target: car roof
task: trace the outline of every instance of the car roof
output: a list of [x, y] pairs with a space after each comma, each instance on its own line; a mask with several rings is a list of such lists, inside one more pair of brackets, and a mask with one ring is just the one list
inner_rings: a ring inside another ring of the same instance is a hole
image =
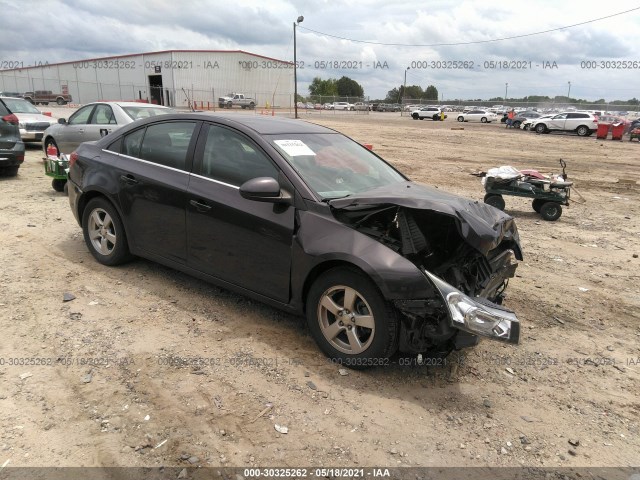
[[86, 104], [87, 105], [103, 104], [112, 105], [118, 105], [122, 107], [140, 107], [144, 108], [148, 107], [159, 108], [170, 108], [161, 105], [153, 104], [142, 102], [115, 101], [99, 101], [93, 102]]
[[138, 124], [146, 124], [160, 121], [163, 122], [175, 120], [207, 120], [220, 121], [230, 126], [242, 126], [250, 129], [261, 135], [270, 134], [332, 134], [339, 133], [332, 129], [302, 120], [264, 116], [205, 112], [187, 112], [183, 113], [170, 114], [159, 117], [151, 117], [142, 121], [138, 120]]

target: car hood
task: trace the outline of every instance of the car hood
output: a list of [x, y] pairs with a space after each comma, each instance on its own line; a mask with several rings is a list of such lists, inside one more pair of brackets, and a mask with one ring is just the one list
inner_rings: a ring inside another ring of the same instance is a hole
[[[355, 210], [369, 206], [394, 205], [411, 209], [432, 211], [453, 217], [463, 238], [473, 247], [485, 255], [496, 247], [504, 240], [510, 240], [515, 242], [520, 249], [519, 238], [515, 221], [512, 217], [497, 209], [481, 202], [468, 199], [425, 185], [409, 181], [396, 183], [346, 197], [332, 200], [328, 202], [332, 208], [337, 209]], [[521, 252], [517, 251], [517, 256], [521, 258]]]

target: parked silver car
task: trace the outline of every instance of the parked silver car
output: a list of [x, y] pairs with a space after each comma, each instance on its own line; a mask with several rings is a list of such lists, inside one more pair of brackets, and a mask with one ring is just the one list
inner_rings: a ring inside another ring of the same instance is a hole
[[29, 102], [21, 98], [9, 97], [0, 97], [0, 102], [12, 113], [18, 118], [20, 135], [23, 142], [34, 142], [41, 141], [43, 137], [43, 132], [52, 125], [55, 125], [56, 120], [50, 116], [43, 115], [40, 111]]
[[68, 120], [62, 118], [58, 119], [58, 123], [50, 127], [44, 132], [43, 141], [43, 147], [45, 154], [50, 145], [57, 149], [58, 155], [63, 153], [69, 154], [75, 150], [82, 142], [98, 140], [108, 134], [112, 133], [119, 128], [136, 120], [163, 114], [177, 113], [173, 109], [152, 104], [132, 102], [94, 102], [86, 105], [77, 110]]

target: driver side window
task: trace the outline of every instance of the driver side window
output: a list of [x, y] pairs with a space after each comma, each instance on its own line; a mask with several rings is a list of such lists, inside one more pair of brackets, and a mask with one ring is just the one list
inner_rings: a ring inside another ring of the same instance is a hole
[[91, 115], [92, 110], [94, 109], [94, 105], [90, 105], [84, 107], [80, 109], [69, 118], [68, 124], [70, 125], [87, 124]]
[[230, 129], [210, 124], [202, 158], [201, 175], [234, 186], [239, 186], [248, 180], [258, 177], [270, 177], [278, 179], [279, 171], [265, 154], [247, 137]]

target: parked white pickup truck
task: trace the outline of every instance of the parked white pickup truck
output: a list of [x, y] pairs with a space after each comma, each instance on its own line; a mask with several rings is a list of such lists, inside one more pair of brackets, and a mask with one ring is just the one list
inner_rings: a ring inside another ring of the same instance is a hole
[[226, 96], [219, 97], [218, 102], [220, 108], [231, 108], [234, 106], [239, 106], [243, 109], [249, 108], [251, 109], [255, 108], [255, 100], [252, 98], [245, 97], [244, 94], [230, 93]]

